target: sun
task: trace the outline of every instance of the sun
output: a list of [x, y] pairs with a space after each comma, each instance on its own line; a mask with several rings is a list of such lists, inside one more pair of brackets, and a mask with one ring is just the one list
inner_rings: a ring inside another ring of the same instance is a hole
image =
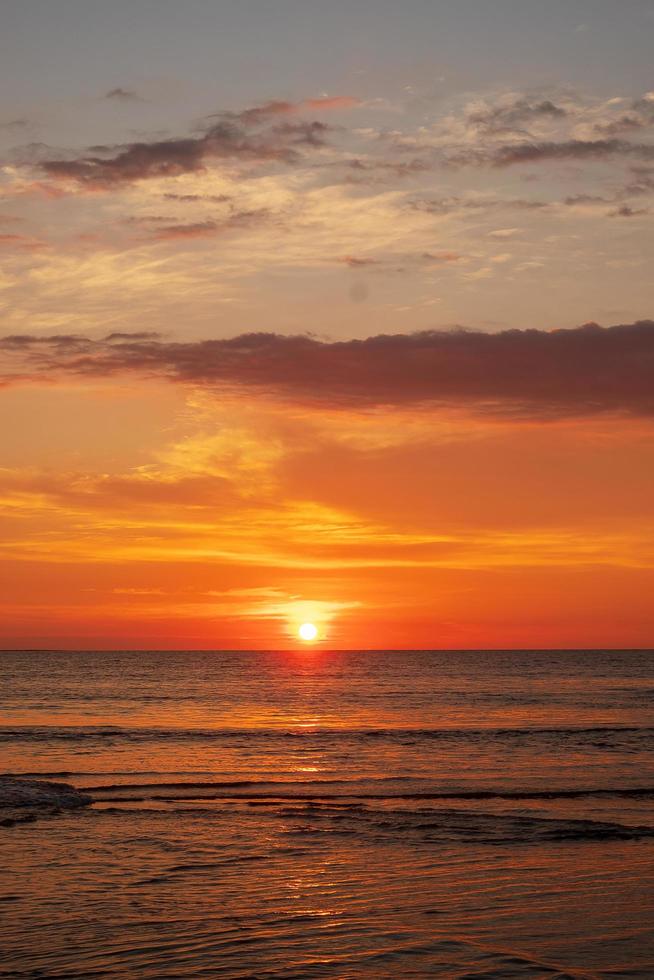
[[309, 642], [315, 640], [318, 634], [317, 627], [312, 623], [307, 622], [301, 625], [298, 630], [298, 636], [304, 641]]

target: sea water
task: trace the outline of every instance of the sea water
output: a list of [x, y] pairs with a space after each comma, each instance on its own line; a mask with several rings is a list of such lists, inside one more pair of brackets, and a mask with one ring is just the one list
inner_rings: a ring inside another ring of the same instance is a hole
[[414, 978], [425, 977], [654, 977], [654, 653], [639, 651], [324, 651], [312, 647], [297, 652], [0, 652], [0, 772], [68, 782], [92, 795], [92, 806], [0, 829], [0, 977]]

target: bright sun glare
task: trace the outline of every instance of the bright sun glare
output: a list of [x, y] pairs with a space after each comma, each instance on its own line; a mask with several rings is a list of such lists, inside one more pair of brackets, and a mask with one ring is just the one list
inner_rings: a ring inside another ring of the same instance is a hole
[[298, 634], [301, 639], [305, 641], [311, 641], [317, 638], [318, 631], [316, 627], [313, 623], [303, 623], [298, 630]]

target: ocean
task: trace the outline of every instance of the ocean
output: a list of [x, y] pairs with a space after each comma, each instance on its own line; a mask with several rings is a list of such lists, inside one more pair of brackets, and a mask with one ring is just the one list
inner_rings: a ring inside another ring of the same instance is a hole
[[90, 793], [93, 805], [0, 828], [0, 977], [249, 978], [654, 978], [654, 653], [639, 651], [326, 651], [311, 647], [295, 652], [0, 652], [0, 771], [67, 782]]

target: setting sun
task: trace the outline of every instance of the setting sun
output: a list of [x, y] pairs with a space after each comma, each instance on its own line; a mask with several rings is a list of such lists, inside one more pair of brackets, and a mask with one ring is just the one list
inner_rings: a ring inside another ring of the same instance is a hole
[[303, 623], [298, 630], [298, 634], [301, 639], [305, 641], [312, 641], [316, 639], [318, 634], [318, 631], [316, 627], [313, 623]]
[[0, 944], [2, 977], [397, 977], [654, 977], [654, 922], [642, 908], [654, 888], [654, 716], [647, 706], [654, 687], [654, 291], [647, 257], [654, 243], [654, 0], [404, 0], [281, 0], [25, 0], [0, 4], [0, 420], [0, 530], [0, 840]]

